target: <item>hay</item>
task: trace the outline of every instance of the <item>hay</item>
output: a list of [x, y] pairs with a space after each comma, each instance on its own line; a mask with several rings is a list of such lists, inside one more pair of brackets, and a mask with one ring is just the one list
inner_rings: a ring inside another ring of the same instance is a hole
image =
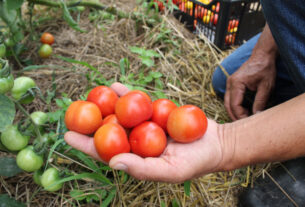
[[[152, 70], [160, 72], [164, 75], [161, 79], [165, 86], [163, 91], [168, 97], [176, 100], [181, 104], [194, 104], [203, 109], [209, 118], [220, 122], [226, 122], [230, 121], [223, 106], [223, 102], [217, 98], [211, 85], [211, 76], [215, 68], [225, 55], [216, 51], [203, 37], [199, 38], [189, 32], [175, 19], [169, 15], [162, 15], [162, 22], [151, 29], [144, 25], [140, 29], [135, 21], [130, 19], [123, 19], [112, 21], [89, 22], [88, 17], [88, 10], [80, 15], [80, 27], [89, 32], [81, 33], [75, 31], [59, 18], [55, 18], [54, 10], [46, 10], [49, 16], [53, 14], [54, 18], [35, 30], [37, 34], [47, 31], [53, 33], [56, 38], [56, 42], [53, 46], [54, 54], [63, 56], [90, 63], [100, 71], [106, 79], [113, 79], [118, 82], [120, 75], [119, 68], [107, 63], [118, 64], [121, 58], [129, 58], [131, 70], [126, 72], [136, 74], [143, 69], [141, 62], [136, 55], [130, 52], [129, 46], [138, 46], [157, 51], [161, 57]], [[117, 171], [112, 171], [118, 191], [111, 206], [160, 206], [163, 201], [168, 207], [174, 198], [183, 206], [236, 206], [236, 195], [242, 186], [247, 186], [259, 170], [248, 167], [244, 169], [228, 172], [215, 173], [204, 176], [191, 182], [191, 197], [185, 196], [183, 184], [170, 184], [154, 182], [138, 181], [132, 178], [123, 183]], [[82, 66], [65, 62], [54, 56], [45, 60], [39, 59], [37, 55], [37, 42], [33, 42], [29, 44], [30, 51], [24, 56], [31, 58], [36, 65], [56, 66], [53, 70], [48, 67], [33, 71], [24, 72], [21, 74], [33, 77], [43, 92], [52, 91], [52, 83], [56, 85], [56, 97], [61, 97], [61, 93], [65, 93], [74, 100], [78, 99], [80, 95], [84, 93], [95, 84], [89, 83], [85, 75], [89, 70]], [[24, 173], [16, 177], [1, 179], [0, 193], [7, 193], [24, 202], [29, 202], [28, 206], [71, 206], [75, 205], [82, 206], [81, 202], [74, 201], [68, 191], [76, 188], [92, 194], [92, 189], [104, 189], [93, 181], [77, 181], [66, 183], [63, 189], [57, 193], [52, 194], [42, 190], [34, 183], [31, 174]], [[49, 106], [43, 103], [40, 99], [36, 99], [33, 104], [27, 107], [30, 112], [35, 110], [48, 111], [54, 111], [58, 108], [53, 101]], [[67, 165], [68, 158], [60, 155], [53, 163], [63, 168], [67, 167], [76, 171], [83, 169], [77, 162], [72, 161], [73, 165]], [[161, 44], [157, 39], [164, 26], [171, 31], [168, 39], [179, 43], [180, 47], [169, 44]], [[117, 2], [113, 0], [109, 4], [116, 4], [129, 11], [135, 9], [128, 0]], [[152, 84], [146, 88], [149, 94], [156, 90]], [[146, 68], [144, 72], [150, 72]]]

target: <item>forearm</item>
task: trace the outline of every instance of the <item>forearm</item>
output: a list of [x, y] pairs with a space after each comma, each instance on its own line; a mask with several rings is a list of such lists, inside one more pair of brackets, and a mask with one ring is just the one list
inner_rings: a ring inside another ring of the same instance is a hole
[[253, 49], [252, 54], [250, 58], [254, 58], [258, 56], [261, 57], [270, 56], [275, 58], [277, 55], [277, 46], [270, 30], [268, 24], [266, 24], [263, 31], [254, 48]]
[[305, 93], [289, 101], [247, 118], [231, 123], [220, 126], [219, 130], [221, 139], [221, 143], [223, 150], [223, 160], [221, 170], [229, 170], [239, 168], [251, 164], [286, 160], [305, 155]]

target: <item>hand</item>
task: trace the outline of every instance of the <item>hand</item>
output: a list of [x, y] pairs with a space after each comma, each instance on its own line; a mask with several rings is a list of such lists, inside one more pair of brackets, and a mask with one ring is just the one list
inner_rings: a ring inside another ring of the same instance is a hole
[[274, 86], [276, 73], [275, 64], [275, 59], [269, 59], [263, 56], [256, 56], [251, 58], [247, 61], [232, 75], [227, 79], [226, 91], [224, 100], [225, 102], [225, 107], [228, 113], [232, 120], [240, 119], [249, 116], [249, 111], [245, 108], [242, 105], [246, 90], [256, 91], [255, 99], [253, 105], [252, 111], [254, 114], [260, 111], [264, 110], [265, 107], [271, 92]]
[[[178, 143], [170, 140], [164, 152], [160, 157], [154, 158], [143, 158], [131, 153], [125, 153], [114, 156], [109, 162], [109, 166], [115, 169], [124, 171], [138, 179], [145, 180], [150, 180], [177, 183], [194, 178], [198, 177], [205, 174], [221, 170], [224, 162], [223, 146], [219, 133], [219, 125], [215, 122], [211, 120], [208, 120], [208, 129], [204, 136], [200, 139], [191, 143], [185, 144]], [[65, 140], [68, 144], [98, 160], [101, 161], [94, 146], [93, 139], [87, 136], [73, 132], [67, 132], [65, 135]], [[120, 83], [116, 83], [111, 86], [119, 95], [125, 94], [129, 90]]]

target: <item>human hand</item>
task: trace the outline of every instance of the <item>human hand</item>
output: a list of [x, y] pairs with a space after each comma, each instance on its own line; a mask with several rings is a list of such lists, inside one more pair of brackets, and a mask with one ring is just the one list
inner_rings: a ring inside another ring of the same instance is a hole
[[[216, 122], [208, 119], [208, 128], [204, 136], [198, 140], [187, 144], [183, 143], [178, 143], [172, 140], [169, 140], [166, 149], [160, 157], [154, 158], [143, 158], [131, 153], [123, 153], [115, 156], [110, 160], [109, 165], [111, 167], [118, 170], [123, 170], [135, 178], [143, 180], [150, 180], [177, 183], [194, 178], [198, 177], [205, 174], [221, 170], [223, 169], [224, 157], [223, 143], [221, 140], [219, 126]], [[102, 161], [95, 149], [93, 139], [85, 135], [70, 131], [65, 134], [65, 141], [74, 148], [75, 148], [89, 155], [97, 160]], [[120, 96], [128, 92], [127, 88], [121, 84], [116, 83], [111, 86]]]
[[254, 102], [253, 104], [252, 111], [254, 114], [260, 111], [264, 110], [269, 97], [275, 83], [276, 70], [275, 65], [275, 59], [260, 55], [253, 56], [247, 61], [234, 73], [227, 79], [226, 89], [225, 98], [224, 96], [225, 107], [228, 113], [232, 120], [240, 119], [249, 116], [249, 111], [242, 106], [243, 101], [245, 97], [246, 89], [248, 89], [251, 91], [256, 91]]

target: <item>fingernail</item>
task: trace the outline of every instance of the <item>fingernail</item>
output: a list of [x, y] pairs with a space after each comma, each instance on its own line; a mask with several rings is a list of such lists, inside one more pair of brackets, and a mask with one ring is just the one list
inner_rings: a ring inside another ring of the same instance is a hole
[[257, 114], [263, 111], [256, 111], [255, 114]]
[[118, 170], [128, 171], [126, 170], [128, 169], [127, 166], [121, 163], [119, 163], [115, 165], [114, 164], [113, 169]]

